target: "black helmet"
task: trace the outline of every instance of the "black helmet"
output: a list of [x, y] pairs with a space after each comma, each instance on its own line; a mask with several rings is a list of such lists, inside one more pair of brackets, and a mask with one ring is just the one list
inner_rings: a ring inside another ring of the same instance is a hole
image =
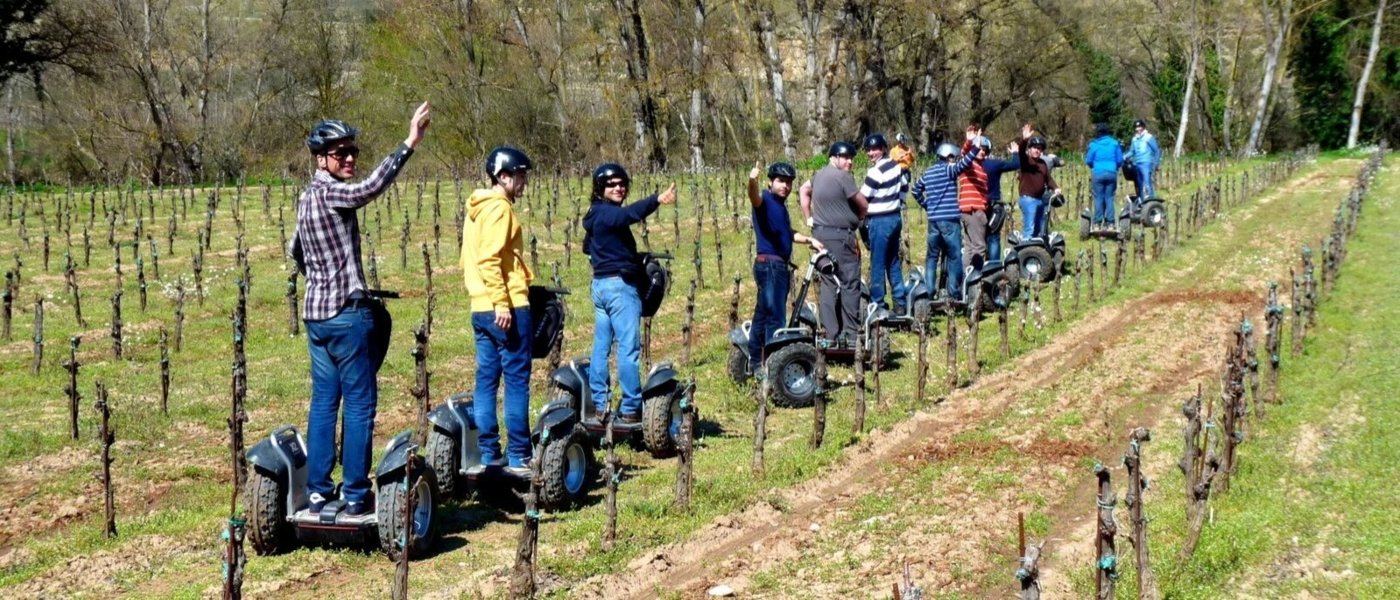
[[828, 153], [828, 157], [840, 156], [853, 158], [856, 154], [856, 148], [848, 142], [842, 141], [838, 141], [831, 145]]
[[1134, 121], [1134, 128], [1141, 127], [1145, 129], [1147, 125], [1146, 121], [1142, 119], [1138, 119]]
[[358, 130], [339, 120], [330, 119], [321, 121], [315, 125], [307, 138], [307, 145], [312, 155], [320, 155], [336, 143], [343, 140], [353, 140], [358, 135]]
[[872, 133], [865, 138], [864, 147], [867, 150], [875, 148], [886, 149], [888, 146], [886, 139], [881, 133]]
[[1047, 144], [1045, 138], [1038, 136], [1033, 136], [1028, 140], [1026, 144], [1028, 148], [1034, 147], [1045, 151]]
[[779, 161], [771, 164], [767, 169], [767, 177], [771, 179], [779, 177], [795, 180], [797, 175], [795, 167], [788, 163]]
[[522, 151], [510, 147], [503, 146], [492, 149], [486, 156], [485, 163], [485, 170], [492, 184], [497, 183], [497, 176], [503, 172], [513, 173], [530, 170], [533, 166], [529, 157]]
[[594, 197], [601, 198], [606, 184], [610, 179], [621, 178], [624, 183], [630, 185], [630, 176], [624, 167], [616, 163], [604, 163], [596, 168], [592, 175]]

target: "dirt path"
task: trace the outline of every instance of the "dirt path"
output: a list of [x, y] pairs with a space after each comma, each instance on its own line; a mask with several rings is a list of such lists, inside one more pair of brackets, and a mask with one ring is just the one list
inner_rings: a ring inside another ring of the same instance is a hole
[[[1278, 275], [1302, 241], [1320, 233], [1252, 222], [1265, 231], [1239, 246], [1240, 254], [1224, 261], [1205, 256], [1248, 221], [1265, 218], [1260, 207], [1276, 193], [1226, 216], [1224, 231], [1215, 231], [1212, 247], [1184, 249], [1184, 267], [1162, 276], [1157, 292], [1086, 315], [1075, 328], [929, 409], [847, 451], [843, 461], [803, 484], [781, 492], [777, 501], [718, 518], [685, 543], [646, 552], [623, 573], [590, 579], [573, 590], [578, 596], [651, 598], [663, 589], [698, 597], [710, 586], [721, 582], [740, 592], [775, 573], [785, 577], [777, 588], [863, 595], [886, 593], [899, 566], [893, 556], [910, 552], [916, 579], [935, 589], [975, 590], [976, 564], [1011, 572], [1005, 565], [990, 565], [988, 553], [1009, 556], [1015, 551], [1002, 547], [1030, 493], [1049, 506], [1061, 561], [1079, 560], [1070, 549], [1088, 549], [1088, 538], [1065, 518], [1088, 477], [1069, 473], [1091, 454], [1120, 445], [1124, 419], [1154, 425], [1171, 413], [1174, 403], [1134, 404], [1133, 394], [1174, 398], [1213, 378], [1222, 335], [1241, 313], [1259, 311], [1265, 277]], [[857, 509], [890, 494], [944, 517], [916, 523], [900, 520], [897, 507], [890, 516], [900, 527], [872, 535], [867, 527], [842, 526]], [[1044, 416], [1077, 413], [1083, 424], [1070, 427], [1069, 440], [1053, 440], [1046, 417], [986, 425], [1023, 410], [1038, 397], [1049, 405]], [[1342, 161], [1327, 168], [1335, 177], [1313, 175], [1288, 188], [1289, 195], [1312, 190], [1343, 191], [1357, 165]], [[990, 454], [999, 459], [940, 476], [930, 486], [913, 476], [932, 459], [975, 457]], [[1068, 596], [1068, 583], [1051, 562], [1044, 577], [1051, 597]], [[1016, 483], [979, 491], [980, 476], [1001, 475]], [[1034, 461], [1007, 469], [998, 447]], [[987, 447], [960, 441], [972, 433], [989, 434], [999, 441]], [[1221, 281], [1261, 291], [1257, 294], [1215, 290]], [[823, 581], [822, 572], [832, 572], [831, 582]], [[763, 597], [762, 588], [744, 596]]]

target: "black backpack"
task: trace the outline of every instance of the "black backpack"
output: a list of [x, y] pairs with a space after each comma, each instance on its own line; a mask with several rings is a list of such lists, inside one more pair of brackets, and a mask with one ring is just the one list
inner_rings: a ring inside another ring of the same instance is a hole
[[562, 288], [539, 286], [530, 286], [528, 294], [533, 331], [531, 342], [531, 353], [533, 358], [538, 359], [547, 358], [562, 336], [565, 322], [565, 305], [563, 297], [569, 292]]
[[670, 274], [668, 269], [662, 261], [670, 256], [647, 253], [643, 255], [644, 277], [638, 289], [642, 302], [642, 317], [652, 317], [657, 313], [669, 287], [670, 279]]

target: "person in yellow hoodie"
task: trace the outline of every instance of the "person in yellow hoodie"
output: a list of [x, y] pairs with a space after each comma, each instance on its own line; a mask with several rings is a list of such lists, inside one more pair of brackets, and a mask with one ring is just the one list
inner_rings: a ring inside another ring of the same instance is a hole
[[[523, 257], [522, 229], [512, 204], [524, 194], [532, 164], [527, 154], [514, 148], [498, 147], [489, 152], [484, 163], [493, 187], [475, 190], [469, 198], [461, 256], [465, 285], [470, 296], [471, 318], [476, 348], [477, 369], [473, 397], [473, 417], [478, 428], [481, 460], [477, 469], [500, 466], [512, 475], [527, 476], [531, 450], [528, 416], [532, 326], [528, 300], [528, 287], [534, 276]], [[496, 416], [496, 399], [502, 377], [505, 383], [503, 410], [507, 437], [505, 458], [501, 455], [499, 426]]]

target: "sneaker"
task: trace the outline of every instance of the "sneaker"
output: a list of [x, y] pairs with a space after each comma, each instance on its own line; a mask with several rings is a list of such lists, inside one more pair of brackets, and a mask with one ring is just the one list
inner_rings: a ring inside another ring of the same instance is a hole
[[331, 499], [319, 493], [311, 493], [309, 496], [309, 500], [308, 511], [314, 514], [322, 512], [321, 511]]
[[344, 512], [349, 516], [354, 517], [359, 517], [374, 511], [374, 504], [372, 498], [362, 501], [348, 503]]
[[532, 472], [528, 466], [507, 466], [502, 468], [506, 474], [523, 479], [528, 479], [532, 476]]

